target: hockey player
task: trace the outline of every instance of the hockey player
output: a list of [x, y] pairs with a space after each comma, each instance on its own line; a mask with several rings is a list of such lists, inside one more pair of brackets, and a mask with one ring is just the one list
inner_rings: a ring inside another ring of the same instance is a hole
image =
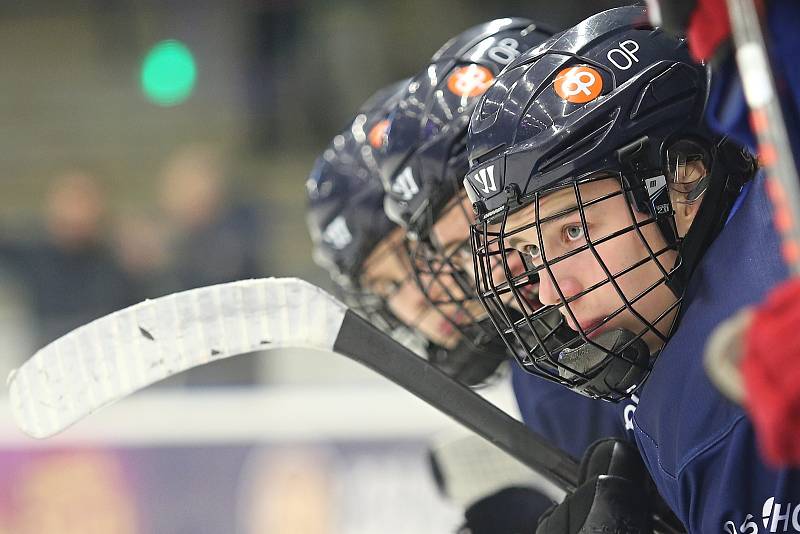
[[[385, 215], [383, 209], [384, 192], [374, 164], [373, 151], [383, 143], [389, 106], [397, 96], [397, 87], [406, 87], [407, 81], [380, 91], [364, 105], [350, 125], [337, 135], [316, 163], [307, 183], [309, 206], [307, 221], [314, 245], [314, 260], [329, 272], [343, 298], [351, 307], [407, 345], [424, 355], [460, 381], [473, 386], [482, 383], [506, 357], [504, 348], [498, 352], [486, 354], [474, 348], [463, 351], [458, 342], [450, 349], [424, 339], [416, 328], [415, 313], [424, 316], [431, 307], [412, 277], [403, 241], [405, 230], [394, 225]], [[483, 480], [469, 491], [470, 500], [458, 499], [449, 492], [455, 503], [465, 505], [465, 528], [474, 534], [511, 532], [529, 524], [551, 505], [551, 500], [539, 491], [522, 483], [531, 473], [525, 468], [515, 464], [499, 451], [495, 451], [484, 466], [474, 466], [474, 471], [483, 473]], [[453, 475], [451, 468], [444, 476], [451, 480], [442, 481], [443, 486], [450, 487], [465, 477]], [[448, 456], [450, 464], [458, 465], [465, 460], [440, 451], [440, 456]], [[513, 479], [517, 482], [512, 488], [497, 486]], [[413, 318], [405, 324], [398, 319], [399, 315]], [[504, 467], [498, 474], [491, 473], [498, 464]], [[496, 457], [505, 458], [504, 463], [497, 461]], [[496, 518], [502, 518], [502, 525], [497, 523]]]
[[[701, 362], [705, 338], [717, 323], [742, 305], [759, 300], [770, 286], [787, 275], [769, 219], [769, 205], [752, 158], [735, 145], [709, 132], [702, 123], [707, 91], [707, 71], [692, 61], [683, 43], [648, 25], [644, 8], [613, 9], [589, 18], [512, 63], [482, 99], [471, 119], [468, 144], [471, 167], [463, 181], [479, 217], [473, 229], [473, 251], [479, 271], [477, 291], [522, 366], [532, 373], [598, 399], [621, 400], [636, 392], [640, 400], [632, 421], [637, 446], [658, 489], [690, 533], [754, 533], [800, 531], [800, 478], [795, 470], [772, 470], [763, 464], [755, 449], [752, 426], [741, 410], [724, 399], [707, 380]], [[638, 531], [649, 528], [637, 503], [636, 475], [626, 474], [616, 444], [595, 463], [598, 448], [588, 451], [584, 474], [594, 475], [539, 525], [538, 532]], [[556, 308], [568, 324], [557, 340], [544, 340], [535, 324]], [[528, 269], [517, 275], [507, 266], [515, 257], [523, 259]], [[492, 261], [499, 255], [506, 269], [500, 278]], [[530, 302], [535, 281], [538, 301]]]
[[306, 184], [309, 202], [307, 221], [314, 246], [314, 260], [329, 272], [342, 299], [352, 308], [416, 352], [425, 355], [441, 368], [465, 384], [472, 386], [480, 384], [491, 374], [505, 357], [502, 352], [494, 357], [476, 357], [473, 350], [463, 350], [454, 343], [448, 347], [421, 336], [417, 330], [418, 316], [424, 317], [430, 307], [412, 277], [407, 255], [402, 245], [404, 231], [389, 220], [383, 212], [383, 192], [374, 157], [374, 151], [384, 143], [389, 111], [407, 84], [406, 80], [379, 91], [365, 103], [346, 129], [341, 131], [318, 159]]
[[[540, 29], [527, 19], [505, 19], [476, 26], [449, 40], [411, 82], [397, 101], [385, 146], [379, 153], [378, 161], [386, 189], [385, 209], [393, 220], [408, 230], [407, 247], [416, 279], [425, 294], [441, 315], [427, 319], [451, 337], [457, 336], [488, 354], [506, 352], [475, 295], [468, 239], [473, 214], [460, 181], [468, 168], [465, 139], [469, 117], [479, 98], [503, 68], [520, 54], [544, 41], [552, 32]], [[626, 435], [620, 407], [597, 404], [517, 369], [512, 369], [513, 388], [525, 423], [574, 456], [579, 456], [589, 444], [600, 437]]]
[[453, 343], [459, 339], [490, 352], [504, 352], [502, 343], [493, 343], [497, 337], [489, 324], [483, 324], [476, 317], [483, 311], [471, 288], [471, 278], [457, 263], [456, 257], [471, 263], [467, 242], [469, 227], [469, 207], [464, 196], [455, 194], [460, 189], [458, 176], [466, 169], [465, 141], [466, 125], [477, 98], [489, 87], [501, 69], [523, 51], [542, 42], [553, 33], [539, 29], [528, 19], [500, 19], [474, 27], [449, 40], [411, 82], [398, 100], [385, 147], [379, 153], [380, 168], [386, 187], [385, 209], [390, 218], [406, 229], [410, 238], [406, 243], [419, 286], [439, 314], [428, 316], [420, 325], [427, 337]]

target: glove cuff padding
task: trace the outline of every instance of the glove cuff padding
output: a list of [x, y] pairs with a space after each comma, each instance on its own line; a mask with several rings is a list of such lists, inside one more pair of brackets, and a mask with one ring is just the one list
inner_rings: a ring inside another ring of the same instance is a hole
[[460, 528], [459, 533], [470, 534], [518, 534], [532, 532], [532, 525], [536, 524], [539, 517], [553, 505], [552, 501], [537, 490], [529, 487], [507, 487], [476, 502], [465, 511], [465, 524]]

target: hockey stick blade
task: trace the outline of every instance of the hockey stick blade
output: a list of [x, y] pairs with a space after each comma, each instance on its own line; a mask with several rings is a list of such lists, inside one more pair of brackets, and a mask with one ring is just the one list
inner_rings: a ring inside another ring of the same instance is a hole
[[526, 464], [566, 492], [576, 488], [577, 464], [571, 457], [532, 432], [516, 420], [358, 316], [329, 294], [303, 280], [270, 278], [227, 283], [181, 292], [143, 302], [86, 324], [47, 345], [9, 376], [10, 400], [16, 424], [32, 438], [51, 437], [95, 411], [149, 385], [186, 370], [213, 361], [255, 351], [283, 347], [298, 347], [333, 351], [362, 363], [425, 401]]
[[11, 373], [8, 380], [11, 408], [17, 425], [28, 435], [39, 439], [52, 436], [98, 409], [172, 375], [209, 362], [259, 350], [284, 347], [302, 347], [331, 350], [347, 310], [345, 306], [319, 288], [298, 279], [258, 279], [229, 283], [189, 290], [142, 302], [93, 321], [72, 331], [41, 349], [18, 369]]

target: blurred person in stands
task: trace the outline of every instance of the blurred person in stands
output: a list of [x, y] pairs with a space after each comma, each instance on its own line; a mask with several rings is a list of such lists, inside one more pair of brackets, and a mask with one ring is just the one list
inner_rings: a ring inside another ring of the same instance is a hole
[[0, 235], [0, 267], [7, 269], [27, 294], [36, 325], [35, 341], [39, 347], [79, 326], [135, 302], [137, 296], [128, 277], [120, 267], [104, 235], [106, 219], [106, 197], [95, 176], [85, 170], [74, 169], [60, 173], [54, 177], [47, 191], [42, 214], [43, 230], [38, 238], [16, 232], [12, 235]]
[[157, 216], [147, 212], [124, 213], [116, 219], [113, 231], [113, 238], [116, 254], [122, 267], [131, 279], [138, 297], [137, 301], [167, 295], [175, 288], [176, 284], [168, 268], [170, 259], [167, 240], [164, 234], [164, 226]]
[[144, 531], [136, 496], [135, 480], [131, 466], [127, 465], [122, 454], [94, 449], [4, 453], [2, 463], [4, 477], [0, 484], [2, 508], [0, 515], [0, 533], [6, 532], [17, 534], [137, 534]]
[[221, 153], [211, 145], [188, 145], [177, 150], [164, 166], [160, 192], [160, 202], [174, 233], [172, 246], [174, 275], [178, 290], [187, 289], [238, 280], [265, 276], [261, 260], [265, 244], [263, 239], [264, 227], [261, 215], [257, 207], [231, 195], [225, 182], [225, 168]]

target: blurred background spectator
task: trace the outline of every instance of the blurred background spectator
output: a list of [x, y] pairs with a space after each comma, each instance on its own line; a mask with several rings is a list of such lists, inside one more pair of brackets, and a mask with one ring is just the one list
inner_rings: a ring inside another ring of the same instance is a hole
[[72, 170], [57, 175], [49, 185], [44, 202], [39, 231], [6, 232], [0, 239], [0, 263], [22, 287], [23, 292], [30, 304], [37, 347], [41, 346], [77, 327], [96, 318], [136, 302], [140, 296], [136, 293], [130, 277], [124, 271], [115, 256], [106, 236], [106, 205], [105, 194], [94, 176], [83, 170]]
[[262, 200], [231, 194], [229, 183], [225, 181], [225, 173], [222, 155], [214, 147], [206, 145], [194, 145], [179, 148], [168, 160], [161, 174], [159, 199], [167, 218], [166, 222], [174, 233], [170, 249], [176, 291], [244, 279], [261, 277], [270, 269], [262, 263], [262, 255], [270, 244], [264, 240], [265, 222], [261, 214]]

